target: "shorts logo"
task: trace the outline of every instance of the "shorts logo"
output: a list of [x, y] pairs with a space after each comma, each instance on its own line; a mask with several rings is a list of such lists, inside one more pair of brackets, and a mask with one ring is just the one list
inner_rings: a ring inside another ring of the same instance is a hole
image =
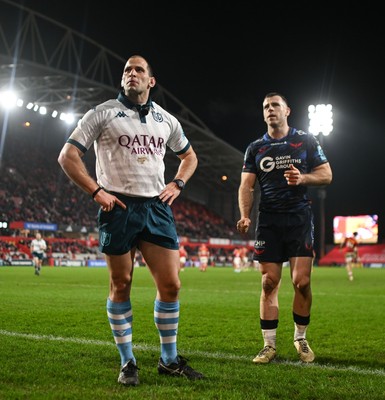
[[256, 240], [254, 244], [254, 252], [256, 255], [260, 255], [264, 253], [265, 251], [264, 247], [265, 247], [266, 242], [263, 240]]
[[106, 246], [110, 245], [111, 241], [111, 235], [110, 233], [102, 232], [100, 234], [100, 243], [102, 246]]

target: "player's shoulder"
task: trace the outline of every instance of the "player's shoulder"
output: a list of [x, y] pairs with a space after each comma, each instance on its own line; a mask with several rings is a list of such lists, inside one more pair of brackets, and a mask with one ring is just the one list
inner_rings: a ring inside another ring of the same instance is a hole
[[290, 128], [291, 132], [290, 133], [294, 135], [302, 136], [306, 136], [310, 134], [309, 133], [303, 130], [294, 128]]
[[251, 151], [256, 148], [260, 147], [266, 144], [266, 140], [265, 135], [262, 136], [249, 143], [247, 147], [248, 150]]
[[124, 105], [116, 99], [110, 99], [106, 101], [97, 105], [93, 108], [93, 110], [98, 111], [106, 111], [114, 109], [123, 109], [124, 107]]
[[289, 137], [297, 138], [301, 140], [308, 140], [312, 141], [316, 140], [316, 138], [313, 134], [303, 130], [294, 128], [290, 128]]
[[154, 101], [152, 101], [151, 104], [151, 111], [157, 114], [162, 115], [163, 119], [173, 120], [174, 121], [178, 121], [177, 117]]

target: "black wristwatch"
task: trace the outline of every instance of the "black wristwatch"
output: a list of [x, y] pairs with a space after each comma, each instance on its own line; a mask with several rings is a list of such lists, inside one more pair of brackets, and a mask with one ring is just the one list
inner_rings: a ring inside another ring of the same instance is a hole
[[180, 191], [182, 191], [184, 189], [185, 183], [183, 180], [179, 179], [174, 179], [173, 182], [176, 183]]

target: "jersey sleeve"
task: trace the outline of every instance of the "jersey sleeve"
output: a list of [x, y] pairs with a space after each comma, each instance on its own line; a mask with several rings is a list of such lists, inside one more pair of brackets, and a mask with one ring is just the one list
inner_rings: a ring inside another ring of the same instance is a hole
[[328, 162], [328, 160], [318, 140], [314, 135], [310, 134], [308, 134], [308, 160], [309, 166], [311, 170], [317, 167], [318, 166]]
[[104, 127], [108, 118], [108, 116], [105, 108], [99, 107], [98, 106], [86, 112], [82, 118], [79, 121], [75, 130], [73, 131], [68, 140], [70, 143], [81, 145], [77, 146], [84, 152], [85, 152], [93, 145], [94, 141], [98, 138]]
[[165, 118], [167, 118], [166, 122], [169, 124], [170, 130], [170, 136], [168, 140], [167, 145], [172, 151], [178, 155], [186, 152], [191, 145], [185, 134], [183, 129], [179, 121], [174, 116], [167, 112], [165, 112]]
[[242, 169], [242, 172], [247, 172], [257, 174], [257, 169], [255, 159], [255, 151], [253, 150], [255, 146], [255, 142], [251, 143], [251, 145], [250, 143], [245, 152], [244, 157]]

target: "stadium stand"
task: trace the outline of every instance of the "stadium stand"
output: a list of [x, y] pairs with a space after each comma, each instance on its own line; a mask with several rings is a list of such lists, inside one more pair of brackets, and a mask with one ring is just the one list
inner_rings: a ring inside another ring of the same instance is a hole
[[[30, 251], [28, 245], [34, 234], [34, 229], [25, 228], [25, 222], [43, 226], [43, 234], [49, 246], [46, 262], [53, 254], [62, 260], [91, 259], [102, 258], [97, 249], [97, 233], [96, 218], [99, 205], [65, 177], [57, 162], [57, 158], [61, 142], [52, 138], [52, 131], [56, 127], [45, 124], [38, 129], [14, 124], [9, 125], [9, 131], [5, 141], [5, 149], [2, 160], [0, 180], [0, 220], [8, 222], [8, 228], [0, 229], [1, 243], [0, 256], [4, 263], [11, 259], [30, 259]], [[185, 196], [180, 196], [172, 207], [181, 239], [188, 247], [191, 263], [195, 261], [198, 245], [203, 242], [214, 248], [211, 262], [220, 263], [231, 262], [232, 248], [239, 243], [245, 243], [245, 239], [239, 235], [233, 224], [201, 204], [189, 199]], [[93, 170], [93, 152], [90, 152], [85, 161], [89, 170]], [[57, 228], [44, 231], [44, 224], [51, 225]], [[209, 243], [214, 238], [217, 242]]]
[[[21, 4], [3, 2], [4, 13], [0, 13], [0, 30], [3, 34], [0, 43], [0, 92], [10, 88], [20, 94], [25, 102], [24, 106], [10, 112], [0, 112], [1, 133], [0, 143], [0, 221], [10, 222], [6, 229], [0, 223], [0, 236], [27, 240], [32, 233], [25, 228], [25, 222], [55, 225], [54, 229], [42, 232], [53, 250], [57, 246], [56, 239], [87, 241], [97, 237], [95, 218], [98, 205], [65, 178], [57, 163], [58, 152], [72, 128], [58, 118], [51, 118], [51, 111], [71, 111], [76, 120], [96, 104], [116, 96], [118, 88], [112, 76], [119, 76], [126, 61], [124, 57], [114, 53], [78, 32]], [[199, 166], [188, 186], [173, 206], [179, 231], [184, 242], [191, 242], [191, 255], [195, 250], [197, 241], [206, 241], [215, 248], [218, 259], [226, 259], [227, 247], [240, 240], [244, 242], [252, 239], [253, 228], [248, 237], [239, 237], [233, 226], [238, 216], [237, 193], [243, 154], [216, 135], [190, 110], [162, 86], [158, 83], [153, 94], [153, 99], [178, 116], [199, 157]], [[166, 181], [174, 176], [179, 160], [171, 152], [166, 154]], [[84, 158], [88, 166], [94, 161], [91, 150]], [[72, 243], [60, 242], [61, 249], [74, 253], [64, 246], [72, 247]], [[39, 111], [44, 107], [48, 110], [48, 115], [42, 116]], [[20, 240], [15, 240], [16, 248], [21, 248]], [[63, 38], [52, 43], [51, 37]], [[18, 20], [18, 25], [9, 22]], [[32, 104], [31, 108], [25, 107], [28, 103]], [[17, 46], [17, 56], [13, 51]]]

